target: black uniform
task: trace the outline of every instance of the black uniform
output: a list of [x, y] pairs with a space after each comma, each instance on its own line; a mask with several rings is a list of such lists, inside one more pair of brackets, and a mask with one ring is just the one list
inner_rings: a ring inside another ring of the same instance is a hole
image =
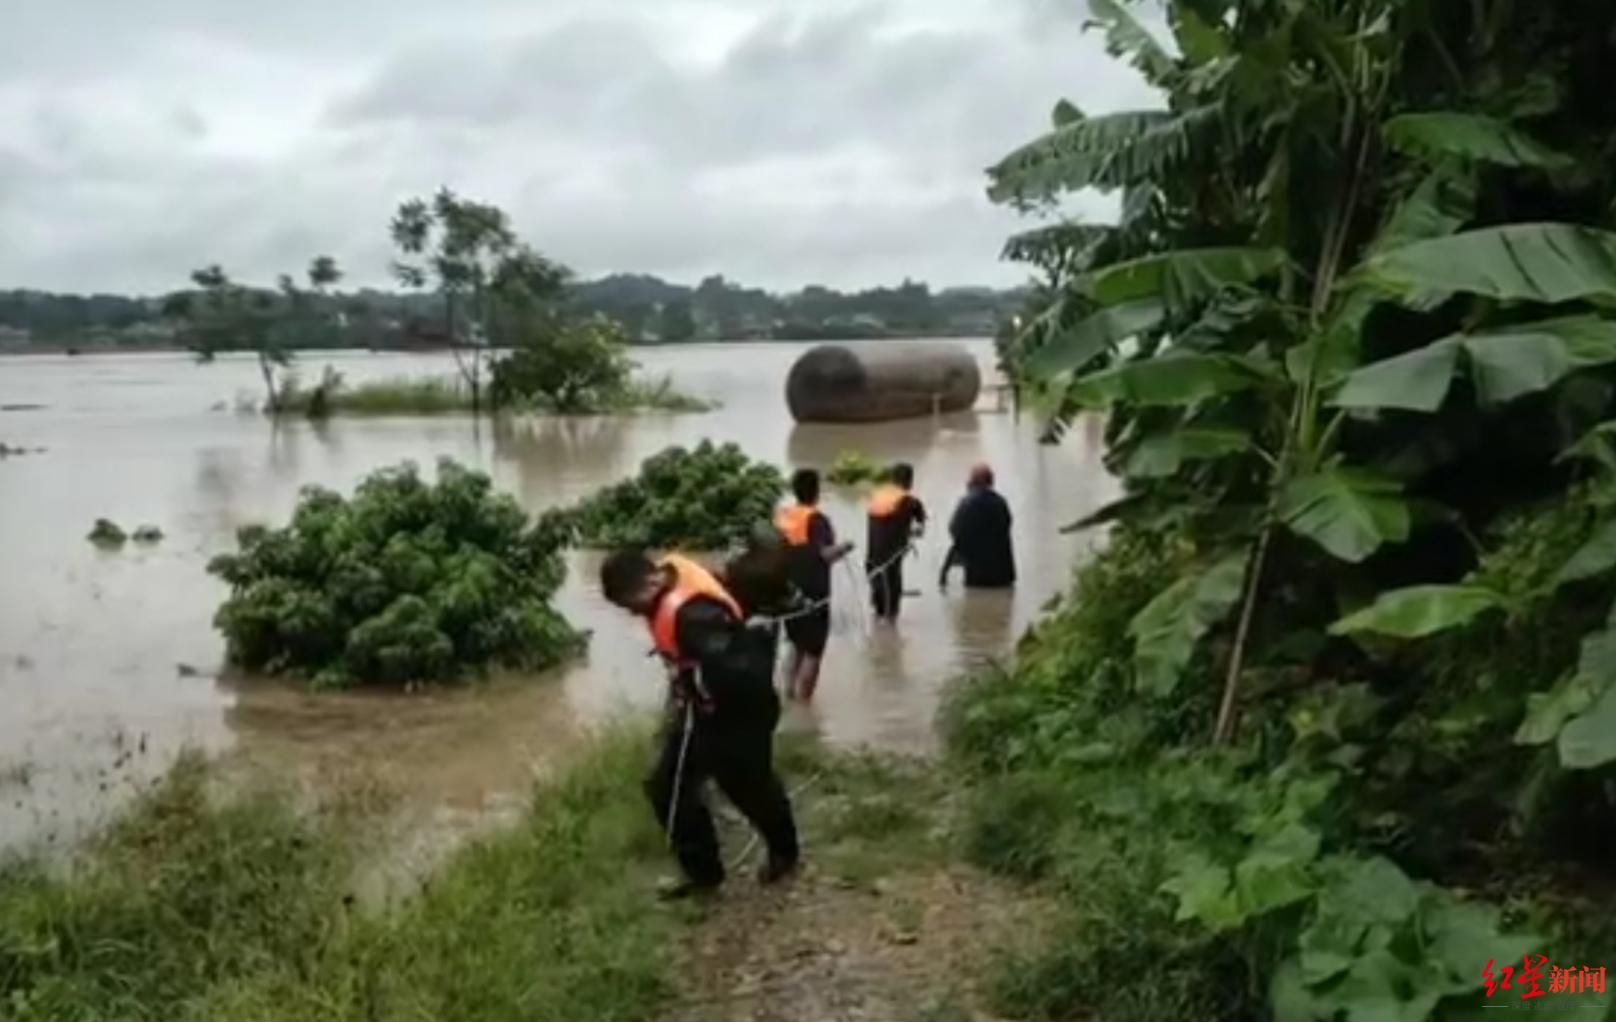
[[941, 574], [944, 580], [953, 565], [963, 565], [966, 586], [972, 588], [1005, 588], [1014, 585], [1016, 575], [1011, 538], [1011, 512], [1004, 498], [990, 487], [975, 487], [960, 501], [950, 521], [952, 545]]
[[[699, 670], [686, 670], [676, 682], [672, 707], [646, 789], [661, 825], [667, 829], [682, 747], [684, 760], [672, 841], [681, 866], [691, 882], [716, 886], [725, 876], [713, 820], [700, 791], [710, 777], [762, 835], [774, 862], [795, 862], [799, 855], [798, 838], [789, 799], [772, 765], [772, 738], [781, 710], [772, 684], [773, 650], [770, 637], [745, 627], [722, 604], [705, 597], [693, 597], [680, 607], [674, 623], [679, 653], [699, 665]], [[695, 704], [687, 746], [685, 737], [686, 707]]]
[[927, 521], [926, 509], [920, 500], [906, 493], [892, 513], [881, 517], [869, 514], [866, 550], [866, 569], [869, 574], [873, 610], [879, 618], [896, 619], [900, 609], [904, 585], [902, 552], [908, 547], [914, 527]]
[[823, 551], [836, 543], [834, 530], [827, 516], [816, 511], [809, 519], [808, 542], [793, 549], [792, 581], [803, 598], [811, 604], [824, 604], [811, 611], [788, 617], [785, 624], [786, 634], [793, 646], [805, 656], [822, 656], [827, 645], [830, 623], [831, 564], [824, 559]]

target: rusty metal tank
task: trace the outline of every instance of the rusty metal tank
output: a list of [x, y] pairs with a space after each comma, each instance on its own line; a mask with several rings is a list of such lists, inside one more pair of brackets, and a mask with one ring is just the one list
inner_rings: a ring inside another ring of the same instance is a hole
[[966, 410], [974, 406], [981, 387], [980, 369], [971, 353], [959, 345], [896, 343], [886, 346], [877, 343], [857, 346], [824, 343], [805, 352], [793, 365], [786, 380], [786, 399], [791, 413], [798, 422], [869, 422], [899, 419]]

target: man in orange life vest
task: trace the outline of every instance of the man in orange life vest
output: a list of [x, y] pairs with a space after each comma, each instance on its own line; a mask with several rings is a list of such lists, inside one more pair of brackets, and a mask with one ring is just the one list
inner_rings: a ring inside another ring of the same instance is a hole
[[797, 503], [778, 509], [775, 519], [776, 527], [792, 551], [791, 580], [810, 608], [794, 610], [785, 618], [785, 632], [792, 647], [787, 694], [794, 698], [812, 699], [816, 688], [830, 627], [831, 566], [853, 550], [853, 543], [838, 543], [829, 519], [817, 508], [820, 492], [820, 478], [817, 471], [805, 468], [797, 471], [792, 477], [792, 489]]
[[903, 595], [902, 561], [912, 541], [923, 532], [927, 517], [924, 505], [910, 493], [913, 483], [913, 467], [906, 463], [897, 463], [889, 471], [889, 481], [877, 487], [868, 499], [868, 541], [866, 547], [866, 567], [870, 577], [872, 604], [877, 618], [896, 622]]
[[667, 829], [686, 879], [662, 892], [674, 897], [716, 889], [726, 877], [714, 825], [700, 791], [710, 777], [763, 836], [770, 854], [759, 880], [770, 884], [792, 874], [799, 862], [798, 838], [789, 799], [772, 765], [772, 738], [781, 710], [772, 682], [774, 650], [771, 638], [745, 626], [745, 610], [712, 574], [695, 562], [675, 554], [654, 562], [641, 550], [612, 553], [601, 566], [601, 585], [608, 600], [647, 619], [656, 650], [670, 667], [670, 716], [646, 790], [661, 825]]

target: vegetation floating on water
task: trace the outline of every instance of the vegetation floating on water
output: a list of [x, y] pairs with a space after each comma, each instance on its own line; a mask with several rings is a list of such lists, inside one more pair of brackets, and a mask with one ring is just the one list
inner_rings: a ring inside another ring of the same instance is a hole
[[158, 526], [146, 524], [138, 527], [132, 533], [130, 538], [136, 543], [149, 544], [160, 542], [164, 537], [164, 533]]
[[604, 489], [569, 509], [551, 513], [550, 520], [571, 532], [580, 544], [591, 547], [640, 546], [656, 549], [720, 549], [744, 544], [756, 528], [769, 522], [786, 484], [775, 465], [750, 460], [736, 443], [716, 445], [705, 439], [694, 448], [670, 447], [644, 461], [637, 476]]
[[1005, 1012], [1047, 1019], [1096, 1010], [1106, 1019], [1455, 1017], [1482, 1004], [1482, 967], [1605, 963], [1616, 946], [1608, 905], [1616, 837], [1616, 538], [1614, 235], [1613, 110], [1603, 99], [1615, 50], [1606, 3], [1445, 5], [1442, 15], [1404, 3], [1167, 5], [1172, 51], [1123, 4], [1093, 3], [1109, 43], [1166, 95], [1152, 109], [1091, 116], [1061, 101], [1050, 133], [1013, 152], [991, 171], [993, 198], [1028, 209], [1054, 209], [1065, 194], [1096, 186], [1124, 196], [1116, 226], [1053, 222], [1012, 239], [1008, 251], [1045, 275], [1022, 329], [1005, 340], [1005, 363], [1060, 430], [1082, 409], [1108, 413], [1108, 462], [1128, 494], [1089, 522], [1117, 522], [1113, 548], [1081, 576], [1071, 606], [1044, 624], [1009, 674], [969, 688], [953, 709], [953, 746], [980, 784], [971, 844], [979, 861], [1047, 883], [1065, 902], [1070, 925], [1041, 951], [1007, 960], [999, 986]]
[[364, 479], [350, 499], [317, 487], [306, 488], [288, 526], [278, 529], [251, 527], [238, 531], [239, 552], [215, 557], [208, 570], [231, 584], [230, 594], [215, 616], [232, 663], [251, 670], [308, 677], [319, 687], [452, 681], [495, 665], [537, 670], [553, 666], [579, 650], [582, 639], [549, 603], [566, 572], [559, 550], [564, 537], [554, 529], [532, 523], [512, 498], [494, 492], [489, 477], [445, 459], [439, 462], [437, 483], [425, 482], [412, 464], [381, 470]]
[[839, 452], [825, 476], [826, 481], [834, 485], [845, 486], [854, 486], [879, 481], [884, 473], [884, 469], [858, 449]]
[[114, 522], [105, 518], [97, 518], [87, 537], [91, 542], [101, 546], [112, 547], [123, 545], [129, 538], [126, 532]]

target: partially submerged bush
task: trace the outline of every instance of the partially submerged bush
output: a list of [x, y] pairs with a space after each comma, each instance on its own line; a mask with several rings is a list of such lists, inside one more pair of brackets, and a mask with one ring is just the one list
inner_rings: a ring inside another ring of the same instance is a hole
[[101, 546], [122, 546], [127, 540], [129, 535], [119, 526], [107, 518], [97, 518], [87, 537], [91, 542]]
[[376, 472], [360, 484], [351, 500], [317, 487], [306, 488], [289, 525], [279, 530], [252, 526], [238, 532], [239, 552], [214, 558], [208, 570], [231, 584], [231, 594], [215, 615], [233, 663], [252, 670], [308, 676], [321, 685], [446, 681], [496, 664], [542, 670], [576, 651], [581, 639], [548, 603], [565, 575], [555, 531], [529, 525], [527, 516], [511, 497], [494, 493], [488, 476], [443, 459], [436, 484], [425, 483], [411, 464]]
[[834, 485], [852, 486], [879, 481], [883, 475], [883, 469], [861, 451], [847, 450], [839, 453], [825, 476], [826, 481]]
[[632, 376], [637, 365], [628, 356], [628, 336], [620, 322], [598, 315], [569, 321], [539, 320], [529, 326], [526, 334], [512, 351], [493, 362], [491, 394], [497, 405], [566, 414], [592, 414], [648, 409], [675, 411], [704, 411], [710, 407], [707, 403], [674, 390], [669, 379], [639, 380]]
[[693, 449], [673, 446], [643, 461], [639, 475], [603, 490], [560, 515], [583, 545], [595, 547], [637, 545], [660, 549], [719, 549], [744, 543], [757, 526], [768, 523], [784, 488], [783, 476], [775, 466], [750, 460], [734, 442], [716, 446], [705, 439]]
[[143, 524], [135, 529], [131, 537], [135, 543], [150, 544], [160, 542], [164, 537], [163, 531], [157, 526], [149, 524]]

